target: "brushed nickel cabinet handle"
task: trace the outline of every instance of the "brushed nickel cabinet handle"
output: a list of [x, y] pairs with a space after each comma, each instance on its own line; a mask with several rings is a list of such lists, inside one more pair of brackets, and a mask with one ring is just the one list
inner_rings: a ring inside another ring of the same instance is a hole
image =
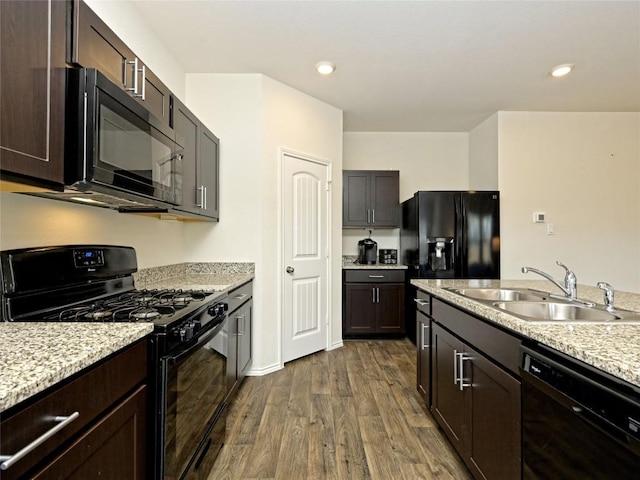
[[430, 326], [424, 323], [422, 325], [422, 343], [421, 347], [423, 351], [424, 350], [430, 348], [430, 345], [426, 344], [425, 341], [426, 337], [426, 333], [424, 333], [430, 329]]
[[21, 449], [16, 453], [12, 455], [0, 455], [0, 461], [3, 461], [0, 465], [0, 470], [6, 470], [19, 460], [28, 454], [43, 443], [75, 420], [79, 417], [79, 413], [77, 411], [68, 416], [57, 416], [53, 417], [53, 421], [60, 422], [36, 439]]
[[459, 387], [461, 391], [466, 387], [470, 387], [473, 385], [470, 383], [465, 383], [464, 380], [464, 364], [463, 362], [471, 359], [464, 353], [457, 353], [458, 357], [459, 367], [458, 366], [459, 373]]
[[457, 358], [458, 354], [457, 350], [454, 349], [453, 354], [453, 368], [454, 380], [454, 384], [458, 384], [458, 372], [457, 374], [458, 365]]

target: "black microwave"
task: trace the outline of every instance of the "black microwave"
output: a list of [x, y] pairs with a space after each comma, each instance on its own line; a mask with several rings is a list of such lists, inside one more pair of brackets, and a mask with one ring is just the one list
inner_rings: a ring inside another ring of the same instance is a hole
[[126, 92], [95, 69], [83, 68], [68, 69], [67, 78], [65, 153], [65, 191], [70, 199], [96, 203], [123, 211], [167, 211], [170, 206], [182, 204], [182, 166], [183, 150], [175, 140], [175, 131], [148, 111]]

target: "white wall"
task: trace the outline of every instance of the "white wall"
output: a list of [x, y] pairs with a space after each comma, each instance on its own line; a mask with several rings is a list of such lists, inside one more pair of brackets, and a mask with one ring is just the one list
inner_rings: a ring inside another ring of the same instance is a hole
[[0, 198], [0, 250], [19, 248], [90, 243], [132, 246], [136, 249], [139, 268], [145, 268], [183, 262], [183, 227], [181, 223], [131, 214], [121, 214], [112, 210], [40, 198], [14, 193], [1, 193]]
[[468, 188], [474, 190], [498, 190], [498, 113], [496, 113], [476, 127], [469, 134], [469, 184]]
[[[598, 281], [607, 281], [617, 289], [640, 292], [640, 113], [577, 113], [499, 112], [499, 188], [501, 192], [501, 245], [503, 278], [521, 278], [520, 268], [525, 265], [539, 268], [561, 278], [563, 271], [553, 263], [557, 258], [574, 270], [580, 283], [593, 285]], [[531, 217], [534, 211], [546, 212], [548, 223], [554, 224], [556, 235], [546, 235], [546, 224], [534, 224]]]
[[[221, 223], [210, 229], [198, 224], [186, 225], [185, 248], [188, 261], [199, 261], [206, 257], [216, 260], [243, 260], [256, 262], [256, 278], [254, 294], [254, 310], [256, 314], [252, 374], [264, 373], [281, 368], [280, 343], [280, 294], [278, 285], [281, 272], [278, 262], [278, 174], [279, 148], [285, 148], [331, 161], [334, 173], [342, 171], [342, 111], [262, 75], [228, 75], [188, 74], [187, 79], [187, 101], [192, 109], [221, 139], [220, 161], [221, 209]], [[331, 314], [331, 344], [341, 343], [341, 275], [340, 264], [341, 176], [339, 182], [334, 183], [332, 193], [333, 230], [332, 259], [333, 298]]]
[[[467, 190], [469, 181], [469, 150], [467, 133], [394, 132], [344, 132], [343, 169], [390, 170], [400, 170], [400, 202], [404, 201], [420, 190]], [[357, 241], [369, 236], [368, 229], [342, 229], [342, 247], [344, 255], [357, 255]], [[378, 248], [399, 248], [399, 229], [379, 229], [373, 231], [371, 236], [378, 244]]]
[[[278, 224], [278, 202], [276, 186], [279, 182], [277, 177], [280, 148], [284, 147], [295, 152], [328, 161], [331, 165], [332, 179], [330, 194], [330, 207], [331, 223], [330, 227], [331, 281], [329, 319], [330, 347], [342, 346], [342, 254], [341, 231], [342, 214], [343, 124], [342, 111], [268, 77], [264, 77], [265, 119], [264, 152], [265, 165], [263, 177], [264, 193], [262, 205], [263, 219], [263, 227], [268, 234], [268, 238], [263, 244], [263, 258], [266, 276], [265, 281], [268, 298], [282, 298], [281, 293], [275, 290], [276, 280], [282, 273], [277, 257], [278, 233], [282, 226]], [[281, 318], [282, 314], [277, 301], [266, 302], [269, 308], [263, 312], [269, 317]]]

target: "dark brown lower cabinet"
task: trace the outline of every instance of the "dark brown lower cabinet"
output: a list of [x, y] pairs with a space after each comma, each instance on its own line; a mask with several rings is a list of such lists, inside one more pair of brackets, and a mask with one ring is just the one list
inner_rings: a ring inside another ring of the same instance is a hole
[[92, 478], [115, 479], [146, 479], [146, 447], [145, 449], [147, 387], [143, 385], [106, 415], [92, 428], [33, 477], [37, 480], [53, 478], [82, 480]]
[[[146, 479], [148, 470], [148, 415], [147, 358], [147, 341], [143, 339], [51, 388], [3, 412], [0, 424], [0, 451], [4, 455], [13, 455], [38, 438], [37, 446], [0, 473], [0, 480], [14, 480], [26, 478], [51, 479]], [[52, 429], [63, 420], [67, 423], [52, 434]]]
[[456, 336], [435, 323], [432, 326], [433, 384], [432, 413], [475, 478], [491, 480], [521, 479], [521, 382]]
[[343, 319], [345, 335], [398, 334], [404, 334], [405, 330], [404, 321], [404, 284], [355, 283], [345, 285], [344, 298], [345, 302]]

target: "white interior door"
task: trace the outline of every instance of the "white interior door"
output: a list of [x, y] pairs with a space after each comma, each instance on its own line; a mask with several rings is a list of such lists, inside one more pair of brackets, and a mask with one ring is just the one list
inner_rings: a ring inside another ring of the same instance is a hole
[[290, 154], [283, 153], [283, 246], [283, 362], [287, 362], [326, 348], [328, 344], [327, 328], [328, 316], [328, 192], [329, 166], [320, 162]]

